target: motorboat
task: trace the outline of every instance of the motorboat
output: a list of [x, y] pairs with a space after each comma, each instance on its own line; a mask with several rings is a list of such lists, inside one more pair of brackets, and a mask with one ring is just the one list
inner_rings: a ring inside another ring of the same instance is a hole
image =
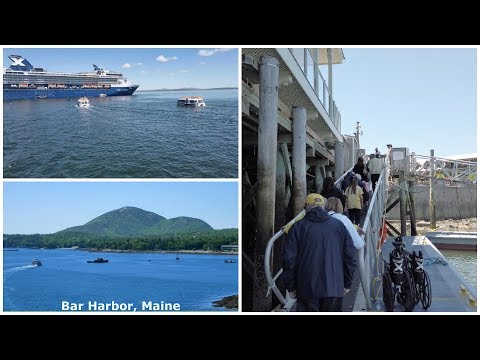
[[107, 95], [108, 94], [101, 93], [100, 95], [99, 93], [99, 97], [106, 97]]
[[198, 107], [205, 107], [206, 105], [203, 98], [199, 96], [185, 96], [177, 100], [177, 105], [183, 106]]
[[235, 263], [235, 260], [233, 260], [225, 259], [224, 262], [227, 263]]
[[87, 263], [107, 263], [108, 261], [108, 260], [101, 257], [98, 258], [94, 260], [87, 260]]
[[43, 265], [41, 261], [37, 259], [35, 259], [32, 261], [32, 265], [37, 266], [41, 266]]
[[89, 108], [90, 105], [89, 100], [87, 97], [82, 97], [78, 99], [78, 102], [77, 107], [82, 108]]

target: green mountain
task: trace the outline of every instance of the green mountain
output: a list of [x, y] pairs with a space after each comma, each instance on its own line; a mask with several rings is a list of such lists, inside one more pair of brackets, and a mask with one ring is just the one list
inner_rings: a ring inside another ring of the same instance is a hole
[[190, 232], [212, 230], [211, 226], [205, 222], [199, 219], [186, 217], [180, 217], [168, 219], [155, 213], [134, 207], [122, 207], [122, 208], [108, 212], [95, 218], [83, 225], [68, 228], [57, 233], [57, 234], [66, 233], [84, 233], [96, 235], [115, 236], [144, 235], [158, 235], [170, 233]]

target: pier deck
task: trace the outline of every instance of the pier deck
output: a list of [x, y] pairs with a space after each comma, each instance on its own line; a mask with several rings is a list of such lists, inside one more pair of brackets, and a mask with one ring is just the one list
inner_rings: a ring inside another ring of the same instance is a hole
[[[422, 251], [424, 258], [424, 269], [429, 273], [432, 290], [432, 302], [431, 307], [427, 310], [423, 309], [421, 303], [415, 306], [414, 312], [475, 312], [477, 308], [476, 305], [476, 289], [465, 281], [462, 275], [455, 269], [451, 266], [445, 258], [426, 236], [405, 236], [403, 239], [407, 251]], [[373, 311], [385, 311], [382, 296], [381, 279], [373, 288], [375, 295], [378, 291], [377, 301], [373, 302]], [[366, 311], [365, 299], [362, 288], [360, 285], [353, 311]], [[384, 261], [387, 261], [389, 254], [393, 249], [392, 243], [393, 239], [388, 237], [382, 248]], [[404, 307], [395, 301], [394, 312], [399, 312], [404, 311]]]

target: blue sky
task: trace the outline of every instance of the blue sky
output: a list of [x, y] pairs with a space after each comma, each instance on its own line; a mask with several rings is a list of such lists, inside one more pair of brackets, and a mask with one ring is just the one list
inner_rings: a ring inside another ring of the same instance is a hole
[[51, 182], [4, 182], [4, 227], [3, 232], [27, 234], [34, 233], [52, 233], [71, 226], [80, 225], [106, 212], [126, 206], [133, 206], [154, 212], [167, 218], [182, 216], [199, 218], [205, 221], [215, 229], [232, 228], [238, 228], [238, 200], [237, 191], [238, 187], [237, 182]]
[[53, 72], [83, 72], [93, 70], [92, 63], [102, 67], [107, 70], [121, 71], [128, 80], [135, 84], [140, 84], [139, 90], [192, 87], [201, 88], [224, 87], [238, 87], [238, 50], [222, 48], [203, 48], [199, 49], [179, 48], [51, 48], [5, 48], [3, 54], [3, 66], [9, 67], [11, 62], [7, 57], [12, 54], [17, 54], [23, 56], [35, 67], [41, 67]]
[[[477, 141], [476, 90], [476, 49], [462, 49], [458, 48], [442, 49], [411, 49], [407, 48], [399, 49], [386, 48], [372, 49], [343, 48], [346, 59], [343, 64], [334, 65], [333, 74], [334, 97], [342, 116], [342, 133], [353, 135], [357, 120], [361, 125], [364, 134], [360, 138], [360, 144], [369, 154], [378, 146], [382, 154], [390, 142], [394, 147], [408, 147], [409, 151], [422, 155], [430, 155], [430, 149], [434, 149], [438, 157], [458, 154], [475, 153]], [[322, 68], [322, 74], [326, 75], [326, 69]]]

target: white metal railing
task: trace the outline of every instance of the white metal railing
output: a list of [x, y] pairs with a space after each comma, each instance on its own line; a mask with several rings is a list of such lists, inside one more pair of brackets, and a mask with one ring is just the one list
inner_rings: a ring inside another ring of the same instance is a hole
[[[288, 294], [285, 298], [276, 285], [276, 281], [283, 272], [283, 268], [280, 269], [276, 274], [272, 274], [271, 267], [273, 260], [273, 249], [275, 241], [279, 239], [285, 232], [285, 227], [293, 225], [297, 221], [302, 218], [305, 214], [305, 210], [303, 210], [298, 214], [289, 222], [285, 225], [270, 238], [265, 249], [264, 264], [265, 275], [268, 285], [269, 291], [268, 289], [267, 296], [271, 290], [273, 293], [284, 307], [285, 311], [289, 311], [296, 301], [296, 299], [291, 299]], [[347, 176], [348, 172], [353, 171], [353, 166], [339, 178], [334, 183], [336, 187], [340, 187], [342, 180]]]
[[359, 270], [360, 278], [366, 303], [367, 310], [372, 310], [372, 298], [375, 298], [374, 290], [372, 284], [374, 279], [378, 279], [380, 273], [383, 265], [380, 255], [379, 243], [380, 239], [380, 232], [383, 226], [382, 222], [387, 200], [387, 184], [386, 169], [381, 174], [377, 183], [370, 202], [362, 229], [366, 233], [362, 236], [365, 242], [365, 246], [358, 250], [357, 266]]
[[410, 173], [420, 177], [430, 178], [430, 167], [431, 161], [433, 161], [436, 172], [441, 171], [443, 179], [453, 182], [459, 182], [476, 183], [477, 163], [472, 161], [458, 160], [453, 160], [444, 158], [419, 155], [412, 153], [409, 157], [409, 167], [408, 169]]
[[[341, 130], [341, 115], [328, 87], [327, 83], [324, 78], [319, 68], [311, 65], [309, 60], [313, 61], [312, 56], [306, 47], [300, 57], [298, 53], [295, 52], [300, 49], [291, 49], [290, 47], [289, 51], [297, 63], [311, 87], [314, 91], [336, 129], [340, 132]], [[313, 72], [318, 72], [318, 89], [315, 89], [314, 77], [312, 77], [313, 74], [309, 67], [313, 67]]]

